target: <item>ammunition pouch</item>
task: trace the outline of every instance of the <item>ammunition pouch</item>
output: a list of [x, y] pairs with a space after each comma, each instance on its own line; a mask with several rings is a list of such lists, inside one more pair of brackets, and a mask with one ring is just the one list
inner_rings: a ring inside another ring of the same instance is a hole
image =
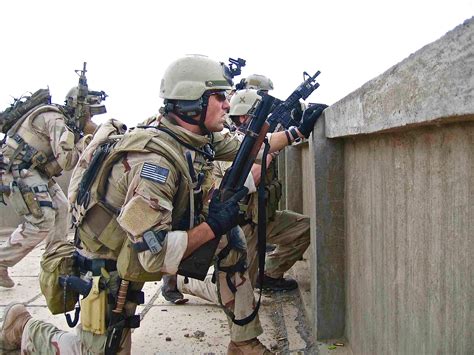
[[30, 214], [30, 212], [28, 206], [27, 206], [22, 193], [16, 181], [15, 181], [11, 183], [10, 188], [10, 202], [13, 208], [19, 216]]
[[41, 291], [45, 298], [49, 309], [54, 314], [58, 314], [72, 311], [79, 298], [79, 293], [66, 287], [63, 287], [59, 282], [59, 277], [71, 275], [79, 276], [79, 270], [75, 265], [74, 258], [75, 248], [73, 244], [65, 242], [57, 243], [52, 249], [45, 252], [41, 258], [40, 267], [39, 280]]
[[10, 199], [12, 206], [15, 210], [20, 216], [31, 214], [36, 218], [41, 218], [43, 215], [42, 206], [47, 207], [53, 207], [51, 202], [47, 201], [43, 201], [39, 202], [35, 197], [34, 192], [41, 192], [48, 191], [46, 186], [46, 190], [44, 190], [45, 186], [39, 186], [31, 188], [19, 181], [16, 180], [11, 183], [10, 191]]
[[35, 168], [49, 178], [61, 175], [62, 170], [63, 170], [54, 157], [48, 157], [43, 151], [39, 151], [24, 141], [24, 139], [19, 134], [15, 134], [10, 137], [18, 144], [18, 146], [10, 159], [10, 161], [17, 159], [22, 161], [20, 163], [11, 167], [17, 170]]
[[80, 217], [82, 222], [77, 228], [76, 232], [78, 237], [88, 250], [95, 252], [104, 247], [113, 251], [117, 256], [124, 241], [127, 237], [125, 232], [118, 224], [115, 213], [113, 212], [100, 201], [89, 210], [85, 216]]

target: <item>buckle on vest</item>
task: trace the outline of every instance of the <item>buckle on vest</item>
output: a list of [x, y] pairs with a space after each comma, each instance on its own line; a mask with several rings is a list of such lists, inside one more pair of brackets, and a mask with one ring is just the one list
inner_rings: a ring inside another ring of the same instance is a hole
[[165, 239], [167, 235], [167, 231], [157, 231], [159, 232], [148, 230], [143, 235], [143, 241], [132, 244], [135, 251], [140, 252], [147, 250], [149, 250], [152, 254], [156, 254], [160, 252]]

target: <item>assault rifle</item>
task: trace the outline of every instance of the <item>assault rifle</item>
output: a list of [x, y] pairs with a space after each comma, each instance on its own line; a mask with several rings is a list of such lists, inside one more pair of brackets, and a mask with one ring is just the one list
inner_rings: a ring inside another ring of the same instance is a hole
[[[267, 94], [263, 94], [261, 100], [256, 103], [250, 113], [252, 117], [245, 136], [231, 167], [226, 173], [222, 181], [218, 191], [222, 202], [226, 200], [237, 190], [243, 186], [259, 152], [267, 133], [273, 132], [279, 123], [286, 128], [300, 125], [291, 117], [291, 111], [300, 104], [300, 99], [306, 100], [319, 86], [315, 78], [321, 73], [318, 71], [312, 76], [304, 72], [304, 81], [292, 93], [285, 101], [279, 101], [275, 106], [275, 98]], [[195, 251], [187, 258], [180, 263], [177, 274], [201, 280], [204, 280], [211, 264], [221, 236], [217, 236], [214, 239], [204, 244]]]
[[108, 95], [103, 91], [91, 91], [88, 87], [86, 73], [87, 72], [86, 68], [87, 62], [83, 62], [83, 70], [74, 70], [79, 76], [79, 81], [74, 93], [73, 94], [71, 89], [69, 96], [66, 101], [65, 107], [66, 113], [66, 125], [76, 134], [82, 137], [85, 121], [94, 115], [105, 113], [106, 110], [104, 105], [99, 105]]

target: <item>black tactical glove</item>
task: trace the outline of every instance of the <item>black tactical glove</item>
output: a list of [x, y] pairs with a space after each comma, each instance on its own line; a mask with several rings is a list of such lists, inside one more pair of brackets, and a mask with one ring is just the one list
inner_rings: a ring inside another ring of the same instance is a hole
[[304, 135], [305, 138], [309, 138], [310, 135], [313, 130], [315, 123], [322, 113], [328, 106], [324, 104], [313, 104], [308, 108], [304, 111], [302, 120], [301, 124], [297, 127], [300, 133]]
[[243, 187], [236, 191], [230, 198], [223, 202], [220, 201], [218, 193], [214, 195], [210, 203], [208, 217], [206, 221], [212, 230], [215, 236], [217, 237], [225, 234], [234, 227], [238, 225], [238, 220], [240, 208], [238, 202], [240, 200], [248, 193], [247, 187]]

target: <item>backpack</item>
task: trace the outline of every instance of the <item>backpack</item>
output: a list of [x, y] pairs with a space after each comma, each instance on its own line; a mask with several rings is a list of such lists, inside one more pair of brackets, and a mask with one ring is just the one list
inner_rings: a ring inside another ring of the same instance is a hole
[[[149, 273], [144, 270], [138, 260], [138, 254], [131, 246], [132, 242], [123, 229], [118, 225], [117, 218], [120, 211], [116, 211], [104, 201], [108, 178], [115, 163], [125, 155], [131, 152], [153, 152], [163, 155], [166, 159], [173, 161], [183, 178], [175, 198], [178, 202], [184, 200], [189, 201], [189, 216], [194, 216], [194, 208], [193, 183], [190, 175], [185, 157], [180, 153], [181, 149], [179, 144], [172, 139], [166, 139], [164, 133], [143, 129], [136, 129], [132, 132], [126, 133], [123, 138], [110, 136], [97, 144], [98, 137], [94, 136], [91, 145], [92, 154], [84, 156], [86, 165], [79, 162], [72, 176], [71, 182], [74, 181], [70, 187], [68, 197], [71, 204], [72, 221], [76, 229], [76, 234], [89, 251], [95, 252], [104, 246], [115, 254], [117, 258], [117, 270], [121, 278], [131, 281], [141, 282], [161, 280], [161, 273]], [[101, 227], [95, 230], [88, 228], [89, 217], [100, 221]], [[193, 223], [193, 218], [189, 218], [189, 224]]]
[[9, 131], [12, 126], [20, 120], [28, 117], [28, 113], [35, 108], [40, 105], [51, 104], [51, 97], [49, 89], [39, 89], [34, 93], [30, 96], [25, 96], [19, 99], [15, 99], [15, 102], [9, 107], [2, 112], [0, 112], [0, 131], [5, 134]]

